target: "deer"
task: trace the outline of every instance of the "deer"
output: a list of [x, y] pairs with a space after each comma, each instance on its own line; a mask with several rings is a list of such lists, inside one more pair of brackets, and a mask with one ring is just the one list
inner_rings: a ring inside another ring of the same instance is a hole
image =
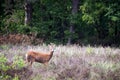
[[50, 46], [50, 51], [46, 53], [47, 52], [39, 52], [31, 50], [29, 50], [26, 54], [26, 62], [29, 63], [29, 66], [32, 66], [33, 62], [36, 62], [41, 63], [45, 65], [47, 65], [51, 58], [52, 58], [54, 51], [53, 47]]

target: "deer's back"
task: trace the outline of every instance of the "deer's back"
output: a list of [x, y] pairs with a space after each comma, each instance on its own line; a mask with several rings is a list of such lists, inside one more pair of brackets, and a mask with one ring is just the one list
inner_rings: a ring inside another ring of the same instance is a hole
[[37, 62], [43, 63], [49, 61], [50, 55], [48, 54], [35, 52], [33, 51], [29, 51], [31, 52], [28, 52], [29, 57], [28, 55], [28, 61], [33, 59]]

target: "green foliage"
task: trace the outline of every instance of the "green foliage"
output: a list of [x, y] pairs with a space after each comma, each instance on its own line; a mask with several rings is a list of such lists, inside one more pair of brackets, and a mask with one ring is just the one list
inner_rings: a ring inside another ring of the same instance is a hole
[[20, 69], [24, 67], [25, 66], [25, 62], [21, 56], [15, 56], [13, 60], [12, 68], [16, 69]]
[[7, 58], [3, 55], [0, 53], [0, 72], [1, 70], [0, 75], [0, 79], [3, 80], [7, 80], [11, 78], [10, 76], [5, 73], [6, 71], [10, 69], [10, 66], [6, 65], [7, 61]]
[[116, 2], [112, 2], [114, 3], [111, 3], [109, 7], [107, 7], [107, 11], [108, 11], [105, 16], [108, 16], [109, 19], [116, 22], [116, 21], [120, 21], [119, 17], [120, 17], [119, 7], [117, 6], [120, 5]]
[[88, 24], [94, 23], [94, 21], [93, 17], [87, 14], [84, 14], [82, 17], [83, 21], [87, 21]]
[[[102, 14], [106, 9], [106, 7], [104, 3], [100, 1], [96, 2], [93, 1], [95, 0], [91, 1], [93, 0], [86, 0], [83, 5], [80, 6], [80, 8], [82, 11], [83, 16], [82, 17], [83, 21], [85, 21], [89, 24], [95, 24], [95, 22], [99, 20], [100, 14]], [[89, 5], [89, 6], [88, 7], [88, 5]], [[104, 17], [104, 14], [103, 15]]]
[[10, 80], [11, 78], [11, 77], [7, 75], [2, 75], [4, 74], [1, 75], [0, 73], [0, 79], [3, 80]]
[[21, 25], [16, 25], [17, 27], [16, 31], [18, 31], [18, 33], [27, 34], [31, 32], [31, 28], [29, 26]]
[[92, 55], [94, 52], [92, 47], [91, 49], [90, 45], [87, 49], [87, 54]]
[[[48, 43], [53, 42], [57, 43], [61, 43], [65, 44], [70, 36], [71, 37], [73, 38], [73, 43], [82, 42], [85, 44], [86, 43], [90, 43], [90, 41], [93, 45], [94, 40], [99, 41], [95, 43], [106, 43], [115, 44], [119, 43], [117, 39], [118, 38], [120, 38], [119, 31], [120, 33], [120, 26], [119, 28], [120, 22], [120, 18], [119, 20], [120, 14], [120, 12], [119, 1], [114, 0], [106, 1], [108, 0], [103, 1], [99, 0], [80, 0], [78, 8], [78, 12], [76, 14], [72, 14], [72, 4], [73, 4], [71, 0], [67, 0], [63, 1], [59, 0], [55, 1], [57, 0], [30, 0], [30, 1], [32, 4], [33, 11], [32, 16], [31, 26], [25, 26], [24, 23], [25, 17], [24, 0], [19, 1], [15, 0], [13, 5], [12, 13], [10, 14], [6, 14], [7, 10], [6, 11], [7, 6], [9, 8], [5, 2], [3, 1], [1, 1], [0, 10], [0, 33], [6, 34], [13, 33], [17, 33], [28, 34], [32, 32], [36, 33], [38, 38], [42, 38]], [[69, 30], [71, 24], [74, 24], [74, 32], [72, 35]], [[112, 41], [113, 37], [115, 40]]]
[[115, 71], [117, 68], [117, 64], [115, 64], [111, 62], [99, 62], [97, 63], [96, 63], [92, 66], [97, 67], [98, 67], [106, 71], [110, 71], [108, 70]]
[[9, 49], [10, 45], [0, 45], [0, 49], [7, 50]]
[[10, 70], [10, 67], [6, 65], [7, 60], [5, 56], [1, 54], [0, 55], [0, 70], [7, 71], [9, 68]]
[[17, 75], [13, 78], [8, 74], [7, 73], [8, 71], [14, 69], [12, 70], [19, 69], [20, 69], [24, 67], [25, 65], [24, 61], [21, 56], [15, 56], [13, 62], [13, 63], [8, 65], [7, 63], [8, 63], [7, 59], [4, 55], [0, 54], [0, 79], [3, 80], [19, 80], [19, 75]]
[[24, 11], [22, 10], [15, 10], [12, 15], [8, 15], [4, 17], [6, 18], [3, 19], [1, 24], [3, 24], [3, 26], [1, 26], [1, 29], [3, 33], [16, 33], [21, 30], [18, 28], [20, 28], [19, 25], [22, 25], [24, 20]]
[[19, 77], [17, 75], [11, 80], [19, 80]]

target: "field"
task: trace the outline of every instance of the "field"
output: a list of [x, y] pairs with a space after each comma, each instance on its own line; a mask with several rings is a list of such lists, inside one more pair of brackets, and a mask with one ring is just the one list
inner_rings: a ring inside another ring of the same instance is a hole
[[[70, 45], [72, 46], [56, 45], [55, 47], [55, 51], [52, 58], [47, 66], [44, 65], [39, 63], [34, 62], [32, 68], [26, 66], [28, 65], [24, 63], [25, 59], [25, 55], [28, 50], [31, 49], [35, 50], [36, 51], [48, 52], [49, 51], [49, 47], [47, 45], [43, 44], [44, 45], [39, 45], [35, 46], [31, 45], [27, 46], [15, 45], [1, 45], [0, 48], [0, 55], [2, 55], [4, 54], [5, 59], [6, 57], [6, 65], [11, 66], [13, 67], [6, 70], [2, 70], [3, 66], [2, 68], [0, 64], [0, 80], [2, 79], [5, 80], [120, 80], [120, 49], [118, 48], [104, 47], [100, 46], [98, 47], [86, 46]], [[5, 75], [11, 76], [9, 77], [6, 77]], [[14, 79], [10, 78], [11, 77], [14, 77]], [[0, 60], [2, 60], [4, 60], [1, 58]], [[2, 62], [0, 61], [0, 62], [1, 64]]]

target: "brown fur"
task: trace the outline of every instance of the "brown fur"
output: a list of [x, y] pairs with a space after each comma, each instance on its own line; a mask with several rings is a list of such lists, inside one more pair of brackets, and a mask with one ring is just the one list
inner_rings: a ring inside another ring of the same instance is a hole
[[47, 64], [51, 58], [52, 58], [53, 54], [54, 51], [50, 51], [49, 53], [45, 53], [32, 51], [30, 51], [26, 54], [26, 58], [27, 62], [31, 63], [30, 64], [31, 66], [33, 62], [44, 63], [42, 64]]

